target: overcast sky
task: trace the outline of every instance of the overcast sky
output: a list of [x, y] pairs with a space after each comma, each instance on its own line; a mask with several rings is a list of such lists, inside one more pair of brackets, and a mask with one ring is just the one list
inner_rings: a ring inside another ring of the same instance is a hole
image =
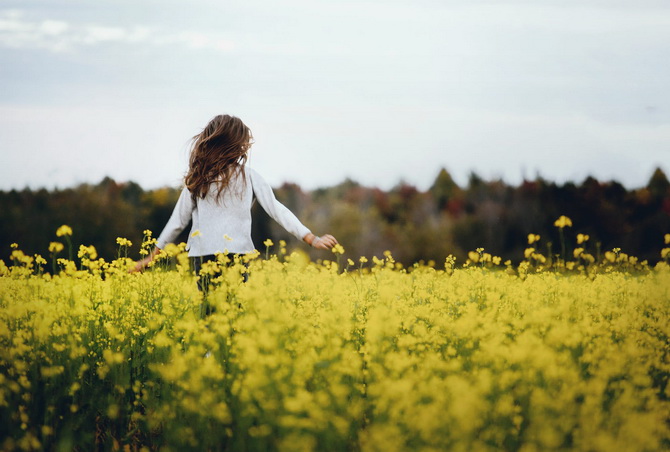
[[602, 180], [616, 179], [631, 188], [645, 185], [657, 165], [670, 173], [670, 3], [666, 0], [541, 0], [513, 1], [445, 0], [368, 1], [276, 0], [205, 1], [127, 0], [0, 1], [0, 189], [72, 186], [81, 182], [99, 182], [106, 174], [119, 181], [134, 180], [146, 188], [179, 184], [187, 166], [188, 141], [217, 113], [239, 115], [252, 129], [256, 140], [249, 162], [275, 186], [289, 180], [309, 189], [336, 184], [347, 178], [388, 189], [402, 180], [426, 189], [443, 166], [463, 185], [471, 172], [515, 184], [539, 174], [548, 180], [581, 182], [589, 173]]

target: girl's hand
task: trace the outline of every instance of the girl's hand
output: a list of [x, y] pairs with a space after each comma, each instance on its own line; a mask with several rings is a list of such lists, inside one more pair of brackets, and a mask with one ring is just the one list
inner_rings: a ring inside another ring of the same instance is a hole
[[141, 260], [136, 262], [135, 265], [128, 270], [129, 273], [141, 272], [152, 262], [155, 257], [160, 251], [160, 249], [156, 247], [150, 254]]
[[315, 235], [311, 243], [311, 246], [317, 249], [330, 249], [337, 245], [338, 241], [330, 234], [326, 234], [320, 237]]
[[147, 264], [146, 265], [143, 261], [139, 261], [135, 263], [135, 265], [128, 270], [128, 273], [134, 273], [143, 271]]

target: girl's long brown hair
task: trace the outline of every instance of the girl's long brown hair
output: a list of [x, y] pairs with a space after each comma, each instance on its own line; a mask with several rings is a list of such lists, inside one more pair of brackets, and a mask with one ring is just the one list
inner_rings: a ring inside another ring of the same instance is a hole
[[194, 202], [199, 198], [205, 198], [212, 183], [216, 182], [218, 186], [217, 200], [228, 186], [230, 181], [235, 177], [239, 176], [245, 179], [244, 166], [247, 160], [247, 153], [252, 143], [252, 135], [250, 130], [239, 118], [228, 115], [218, 115], [211, 120], [199, 135], [193, 136], [189, 164], [189, 169], [185, 177], [185, 184], [190, 192]]

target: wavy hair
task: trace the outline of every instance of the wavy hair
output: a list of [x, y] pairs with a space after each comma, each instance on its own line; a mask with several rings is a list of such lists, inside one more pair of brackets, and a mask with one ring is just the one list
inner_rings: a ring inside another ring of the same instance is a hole
[[253, 137], [250, 130], [239, 118], [228, 115], [218, 115], [209, 122], [202, 132], [192, 138], [188, 172], [185, 177], [185, 184], [190, 192], [194, 202], [199, 198], [205, 198], [213, 182], [218, 185], [217, 200], [235, 177], [246, 177], [243, 169], [247, 159], [247, 153], [253, 143]]

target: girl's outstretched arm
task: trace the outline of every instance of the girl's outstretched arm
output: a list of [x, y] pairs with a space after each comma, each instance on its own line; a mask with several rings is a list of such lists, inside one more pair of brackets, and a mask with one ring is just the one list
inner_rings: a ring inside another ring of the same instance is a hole
[[253, 189], [257, 199], [268, 215], [276, 221], [289, 232], [298, 238], [302, 238], [303, 241], [318, 249], [330, 249], [338, 243], [336, 239], [331, 235], [327, 234], [321, 237], [316, 236], [308, 230], [291, 211], [277, 200], [269, 184], [253, 169], [249, 169], [249, 173]]
[[157, 240], [157, 245], [152, 252], [144, 258], [136, 262], [135, 266], [130, 271], [131, 273], [141, 271], [147, 267], [166, 244], [172, 242], [186, 226], [191, 219], [192, 212], [195, 207], [188, 189], [183, 188], [169, 220]]
[[303, 241], [315, 248], [320, 249], [330, 249], [334, 247], [338, 242], [335, 237], [329, 234], [326, 234], [322, 236], [317, 236], [312, 233], [308, 233], [303, 237]]
[[160, 253], [160, 248], [155, 247], [147, 256], [140, 260], [136, 262], [134, 267], [129, 270], [130, 273], [134, 273], [137, 272], [142, 271], [152, 262], [156, 255]]

